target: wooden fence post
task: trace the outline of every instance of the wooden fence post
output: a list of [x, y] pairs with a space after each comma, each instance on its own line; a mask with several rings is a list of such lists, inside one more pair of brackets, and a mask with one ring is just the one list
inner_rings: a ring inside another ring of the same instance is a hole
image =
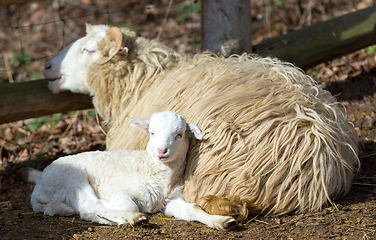
[[250, 0], [202, 0], [201, 17], [201, 21], [202, 51], [208, 50], [216, 53], [220, 53], [226, 56], [233, 54], [251, 53], [252, 49], [251, 36], [251, 25], [250, 4]]

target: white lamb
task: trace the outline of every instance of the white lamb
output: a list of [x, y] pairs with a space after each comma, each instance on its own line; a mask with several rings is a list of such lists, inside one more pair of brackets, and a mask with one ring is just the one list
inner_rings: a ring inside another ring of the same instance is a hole
[[34, 211], [50, 215], [56, 214], [65, 216], [77, 213], [82, 219], [103, 224], [122, 224], [127, 223], [134, 224], [146, 220], [145, 216], [142, 212], [152, 213], [159, 212], [181, 219], [190, 221], [195, 220], [217, 229], [222, 230], [235, 226], [237, 222], [231, 217], [227, 216], [211, 215], [203, 211], [198, 205], [186, 202], [183, 198], [183, 178], [186, 161], [186, 156], [189, 146], [189, 138], [202, 139], [202, 133], [196, 125], [186, 123], [185, 117], [170, 111], [153, 114], [150, 121], [139, 119], [133, 119], [129, 121], [129, 125], [151, 134], [146, 150], [129, 150], [88, 152], [60, 158], [47, 167], [39, 177], [31, 197], [31, 203]]

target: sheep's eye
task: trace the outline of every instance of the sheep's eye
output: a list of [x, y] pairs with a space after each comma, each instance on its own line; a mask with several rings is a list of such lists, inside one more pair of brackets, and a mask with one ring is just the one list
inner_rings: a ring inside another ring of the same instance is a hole
[[94, 53], [96, 51], [91, 51], [86, 48], [82, 48], [84, 49], [81, 51], [89, 53]]
[[154, 132], [150, 132], [150, 135], [154, 136]]
[[182, 134], [181, 133], [177, 134], [176, 138], [177, 137], [178, 138], [182, 138]]

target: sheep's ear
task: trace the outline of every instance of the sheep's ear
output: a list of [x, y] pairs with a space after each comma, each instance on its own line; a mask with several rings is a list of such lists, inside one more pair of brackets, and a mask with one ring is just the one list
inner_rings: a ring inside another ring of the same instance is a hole
[[86, 33], [88, 34], [91, 30], [93, 25], [92, 25], [88, 23], [84, 24], [86, 25]]
[[131, 126], [147, 133], [148, 133], [149, 124], [150, 122], [149, 120], [145, 120], [137, 118], [133, 118], [135, 119], [132, 119], [127, 123]]
[[194, 124], [191, 124], [187, 123], [187, 126], [189, 129], [193, 134], [196, 139], [201, 140], [202, 140], [203, 135], [199, 128]]
[[137, 33], [133, 30], [131, 28], [123, 27], [119, 29], [121, 29], [121, 30], [127, 38], [129, 38], [133, 39], [137, 38]]

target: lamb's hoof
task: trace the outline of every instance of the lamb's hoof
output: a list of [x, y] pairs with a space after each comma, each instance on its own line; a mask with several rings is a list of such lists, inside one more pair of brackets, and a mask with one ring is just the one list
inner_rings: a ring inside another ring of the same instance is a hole
[[134, 225], [138, 225], [141, 224], [146, 223], [148, 222], [148, 218], [143, 214], [140, 215], [134, 218]]
[[237, 226], [236, 220], [233, 218], [231, 218], [229, 219], [224, 222], [223, 221], [223, 226], [225, 230], [234, 230]]

